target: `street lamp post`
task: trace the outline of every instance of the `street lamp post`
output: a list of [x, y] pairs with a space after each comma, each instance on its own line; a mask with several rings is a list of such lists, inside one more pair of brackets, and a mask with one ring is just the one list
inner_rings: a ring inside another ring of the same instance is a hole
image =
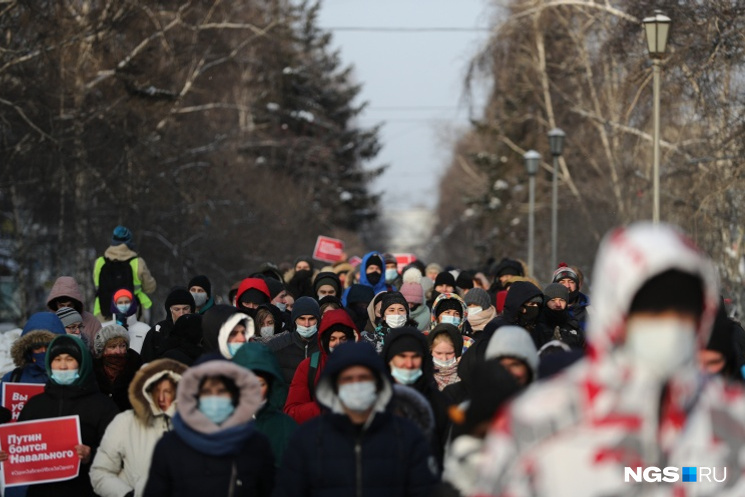
[[535, 176], [538, 170], [541, 159], [541, 155], [536, 150], [530, 150], [524, 154], [525, 165], [529, 176], [529, 210], [528, 243], [528, 266], [530, 274], [533, 275], [534, 263], [534, 231], [535, 197]]
[[560, 128], [554, 128], [548, 132], [550, 149], [553, 159], [552, 196], [552, 224], [551, 235], [552, 239], [551, 244], [552, 249], [551, 254], [551, 268], [557, 268], [557, 245], [558, 223], [558, 159], [562, 154], [565, 137], [565, 133]]
[[654, 148], [653, 159], [653, 220], [655, 224], [659, 223], [660, 211], [660, 174], [659, 170], [660, 154], [660, 63], [665, 54], [667, 40], [671, 19], [659, 11], [655, 11], [655, 15], [642, 20], [645, 28], [649, 54], [652, 59], [653, 65], [653, 124], [654, 128], [653, 135]]

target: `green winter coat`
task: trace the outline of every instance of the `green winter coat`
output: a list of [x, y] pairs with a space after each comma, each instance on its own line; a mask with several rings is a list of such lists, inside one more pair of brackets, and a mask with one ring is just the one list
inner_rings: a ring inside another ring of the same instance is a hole
[[255, 428], [268, 437], [275, 457], [275, 463], [278, 468], [282, 460], [284, 451], [290, 438], [297, 427], [296, 422], [282, 411], [288, 392], [287, 386], [276, 358], [271, 350], [261, 343], [255, 342], [249, 342], [238, 349], [232, 361], [257, 373], [263, 373], [262, 376], [270, 375], [271, 379], [268, 389], [266, 403], [255, 415]]

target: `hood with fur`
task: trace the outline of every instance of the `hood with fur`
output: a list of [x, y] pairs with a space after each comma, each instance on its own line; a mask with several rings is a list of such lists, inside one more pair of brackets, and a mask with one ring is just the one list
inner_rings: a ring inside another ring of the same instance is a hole
[[[148, 391], [154, 383], [166, 376], [172, 379], [177, 386], [187, 366], [175, 360], [165, 358], [155, 360], [142, 366], [135, 375], [129, 386], [128, 393], [130, 402], [137, 418], [143, 425], [150, 425], [152, 421], [156, 416], [164, 414], [157, 405]], [[175, 408], [175, 401], [173, 405]]]
[[22, 331], [21, 336], [14, 341], [11, 347], [11, 356], [16, 367], [23, 367], [31, 363], [31, 354], [34, 348], [44, 345], [47, 346], [56, 336], [66, 334], [63, 324], [56, 314], [48, 312], [40, 312], [32, 315], [27, 322]]

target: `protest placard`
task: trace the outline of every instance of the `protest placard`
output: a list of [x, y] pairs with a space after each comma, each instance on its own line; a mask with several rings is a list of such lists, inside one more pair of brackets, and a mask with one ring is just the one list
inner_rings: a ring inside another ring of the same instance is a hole
[[23, 383], [2, 382], [2, 406], [10, 410], [12, 414], [11, 422], [16, 422], [20, 413], [28, 399], [44, 391], [44, 384]]
[[80, 460], [74, 448], [81, 440], [79, 416], [71, 416], [5, 424], [0, 426], [0, 450], [7, 452], [9, 457], [2, 465], [5, 487], [68, 480], [77, 477], [80, 467]]
[[313, 253], [313, 258], [320, 261], [333, 263], [342, 260], [344, 257], [344, 241], [324, 236], [318, 236], [316, 244]]

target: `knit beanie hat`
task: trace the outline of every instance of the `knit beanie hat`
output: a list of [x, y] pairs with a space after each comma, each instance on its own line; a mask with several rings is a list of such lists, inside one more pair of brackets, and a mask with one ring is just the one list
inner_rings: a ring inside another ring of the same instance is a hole
[[474, 288], [473, 279], [473, 274], [468, 271], [461, 271], [456, 280], [456, 284], [458, 288], [465, 289], [470, 289]]
[[211, 283], [207, 276], [203, 275], [199, 275], [192, 278], [189, 282], [187, 288], [190, 289], [194, 286], [202, 287], [210, 298], [212, 296], [211, 289]]
[[170, 292], [165, 301], [166, 316], [170, 316], [170, 307], [174, 305], [187, 305], [191, 306], [193, 312], [196, 306], [194, 299], [190, 292], [185, 287], [175, 287]]
[[524, 272], [522, 264], [518, 261], [507, 258], [503, 258], [496, 266], [492, 271], [493, 275], [496, 277], [511, 275], [518, 276], [524, 276]]
[[263, 292], [255, 288], [249, 288], [241, 294], [239, 299], [239, 303], [248, 303], [260, 305], [269, 303], [269, 297]]
[[552, 283], [545, 287], [543, 293], [547, 302], [553, 299], [558, 298], [568, 301], [569, 297], [569, 290], [563, 285], [559, 283]]
[[467, 306], [472, 305], [476, 305], [480, 307], [485, 310], [492, 306], [492, 304], [488, 293], [484, 290], [480, 288], [473, 288], [465, 295], [464, 300]]
[[117, 300], [122, 297], [126, 297], [133, 301], [134, 297], [131, 291], [125, 288], [121, 288], [114, 293], [112, 297], [112, 302], [116, 303]]
[[394, 304], [401, 304], [406, 311], [407, 317], [409, 313], [408, 303], [405, 297], [399, 292], [387, 292], [382, 295], [381, 301], [381, 306], [380, 313], [382, 317], [385, 313], [385, 310], [389, 307]]
[[366, 269], [370, 266], [374, 265], [380, 267], [382, 271], [385, 267], [383, 261], [379, 255], [375, 254], [368, 258], [367, 263], [365, 269]]
[[130, 230], [124, 226], [120, 225], [115, 228], [113, 232], [111, 245], [115, 246], [123, 244], [127, 245], [128, 247], [132, 248], [132, 234]]
[[451, 273], [445, 271], [439, 273], [436, 278], [434, 284], [435, 287], [445, 284], [455, 288], [456, 284], [455, 279]]
[[458, 299], [452, 298], [445, 298], [439, 301], [435, 309], [435, 316], [437, 317], [445, 311], [448, 310], [454, 310], [458, 312], [462, 318], [463, 311], [463, 307], [461, 303]]
[[314, 298], [305, 296], [295, 301], [291, 315], [292, 322], [294, 323], [297, 318], [306, 315], [311, 315], [320, 320], [320, 308], [318, 302]]
[[400, 292], [408, 303], [417, 304], [423, 304], [423, 290], [421, 284], [413, 282], [407, 282], [402, 285]]
[[554, 272], [552, 282], [558, 282], [563, 279], [567, 278], [572, 279], [578, 286], [579, 282], [578, 274], [570, 267], [566, 263], [562, 262], [559, 266]]
[[101, 328], [96, 334], [94, 339], [93, 348], [94, 353], [97, 357], [101, 356], [108, 341], [115, 338], [123, 338], [128, 346], [129, 346], [130, 339], [128, 331], [122, 326], [115, 324], [111, 324]]
[[[385, 358], [386, 363], [391, 361], [392, 358], [397, 355], [406, 352], [415, 352], [423, 355], [427, 352], [423, 350], [421, 342], [411, 335], [404, 335], [395, 340], [390, 346], [387, 351], [387, 354]], [[405, 329], [407, 328], [399, 328], [399, 330]]]
[[339, 278], [336, 273], [332, 272], [320, 272], [315, 278], [313, 285], [313, 289], [316, 294], [321, 286], [326, 285], [330, 285], [334, 287], [337, 295], [341, 295], [341, 284]]
[[386, 265], [390, 263], [394, 264], [398, 263], [396, 258], [393, 254], [389, 253], [384, 253], [383, 256], [384, 262]]
[[47, 352], [46, 360], [50, 365], [54, 358], [62, 354], [67, 354], [76, 359], [79, 365], [82, 363], [82, 354], [80, 348], [77, 346], [75, 341], [70, 336], [71, 340], [63, 339], [56, 339], [51, 345]]
[[82, 323], [82, 317], [75, 309], [68, 307], [64, 307], [57, 310], [56, 314], [62, 322], [63, 326], [67, 327], [68, 326], [77, 323]]
[[270, 293], [270, 299], [274, 299], [280, 293], [285, 289], [283, 282], [273, 278], [269, 277], [264, 279], [266, 283]]
[[348, 305], [359, 303], [363, 303], [366, 305], [375, 298], [374, 290], [370, 286], [358, 284], [353, 284], [349, 289], [346, 299]]

